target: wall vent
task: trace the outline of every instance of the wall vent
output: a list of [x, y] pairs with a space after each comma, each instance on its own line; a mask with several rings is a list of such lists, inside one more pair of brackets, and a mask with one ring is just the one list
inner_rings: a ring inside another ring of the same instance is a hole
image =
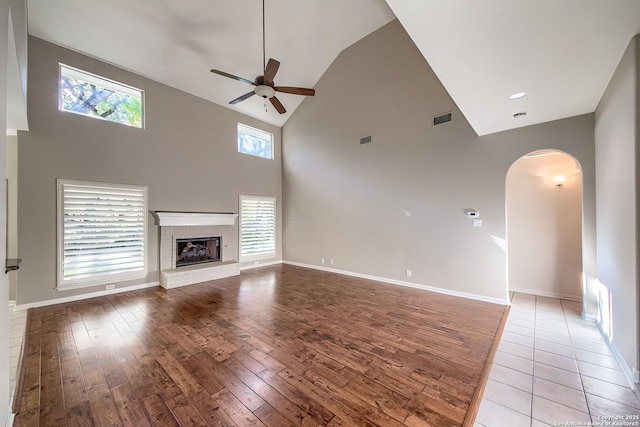
[[453, 113], [450, 112], [442, 114], [433, 117], [433, 126], [434, 126], [449, 122], [452, 120], [452, 114]]
[[360, 138], [360, 144], [366, 144], [371, 142], [372, 141], [372, 137], [370, 134], [369, 136], [365, 136]]

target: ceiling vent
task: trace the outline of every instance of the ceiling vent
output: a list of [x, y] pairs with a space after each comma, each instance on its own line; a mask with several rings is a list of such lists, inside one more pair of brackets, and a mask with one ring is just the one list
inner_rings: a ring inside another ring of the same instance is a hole
[[372, 141], [372, 137], [370, 134], [369, 136], [365, 136], [360, 138], [360, 140], [359, 140], [361, 145], [364, 144], [370, 143]]
[[434, 126], [449, 122], [452, 120], [452, 114], [453, 113], [450, 112], [442, 114], [433, 117], [433, 126]]

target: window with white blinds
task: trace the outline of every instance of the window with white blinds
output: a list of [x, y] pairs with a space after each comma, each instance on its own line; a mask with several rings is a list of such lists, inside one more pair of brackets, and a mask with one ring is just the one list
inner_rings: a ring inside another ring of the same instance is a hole
[[58, 180], [58, 290], [105, 284], [145, 277], [147, 273], [146, 251], [147, 213], [147, 187], [65, 180]]
[[275, 256], [276, 227], [276, 199], [272, 197], [264, 197], [240, 195], [239, 246], [239, 257], [240, 261], [249, 261], [273, 257]]

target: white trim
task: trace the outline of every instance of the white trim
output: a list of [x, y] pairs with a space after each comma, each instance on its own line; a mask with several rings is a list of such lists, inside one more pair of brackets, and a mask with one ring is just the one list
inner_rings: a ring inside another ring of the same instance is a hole
[[156, 219], [156, 226], [195, 226], [234, 225], [238, 214], [230, 213], [203, 213], [181, 212], [167, 212], [157, 211], [152, 213]]
[[520, 288], [510, 287], [509, 292], [523, 293], [525, 294], [534, 295], [551, 298], [561, 299], [579, 302], [583, 301], [582, 295], [577, 295], [569, 294], [554, 292], [543, 291], [531, 289]]
[[284, 262], [281, 260], [276, 260], [274, 261], [264, 262], [256, 261], [252, 263], [247, 263], [247, 264], [240, 267], [240, 271], [249, 270], [267, 266], [282, 264]]
[[638, 390], [638, 384], [635, 379], [634, 370], [629, 366], [619, 350], [616, 345], [612, 342], [610, 342], [609, 338], [603, 329], [599, 322], [595, 322], [597, 327], [614, 356], [618, 363], [631, 389], [637, 394]]
[[501, 305], [511, 305], [508, 299], [504, 299], [484, 296], [480, 295], [450, 290], [421, 284], [374, 276], [358, 273], [313, 265], [289, 261], [283, 261], [284, 264], [313, 269], [339, 274], [366, 279], [391, 284], [419, 289], [447, 295], [454, 296]]
[[40, 307], [78, 301], [97, 297], [142, 289], [155, 287], [159, 287], [159, 281], [153, 282], [108, 290], [100, 291], [77, 295], [67, 297], [41, 301], [30, 303], [16, 305], [14, 310], [17, 311]]

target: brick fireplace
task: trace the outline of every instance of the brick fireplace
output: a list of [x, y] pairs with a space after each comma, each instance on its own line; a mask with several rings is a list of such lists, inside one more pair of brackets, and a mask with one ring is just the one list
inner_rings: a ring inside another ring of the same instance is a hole
[[[238, 258], [238, 228], [236, 222], [237, 214], [229, 213], [198, 213], [176, 212], [154, 212], [156, 223], [160, 228], [159, 260], [160, 264], [160, 285], [167, 289], [190, 285], [240, 274]], [[220, 260], [215, 262], [176, 267], [178, 240], [203, 238], [203, 236], [212, 237], [220, 237]]]

